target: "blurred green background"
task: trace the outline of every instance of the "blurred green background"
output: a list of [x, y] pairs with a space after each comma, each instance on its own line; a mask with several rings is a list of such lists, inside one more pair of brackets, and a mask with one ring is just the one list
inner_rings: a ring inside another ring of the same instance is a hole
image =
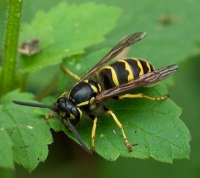
[[[56, 177], [105, 177], [146, 177], [150, 178], [157, 177], [187, 178], [188, 177], [193, 178], [200, 177], [200, 157], [199, 153], [200, 147], [200, 111], [199, 106], [200, 92], [200, 82], [199, 78], [200, 74], [200, 55], [199, 51], [200, 43], [200, 25], [199, 20], [200, 14], [199, 12], [200, 2], [196, 0], [170, 0], [166, 1], [162, 0], [143, 0], [139, 1], [133, 0], [122, 1], [118, 0], [96, 0], [95, 3], [103, 3], [110, 6], [120, 7], [123, 11], [122, 15], [115, 27], [106, 37], [107, 41], [94, 47], [99, 49], [103, 46], [113, 46], [117, 43], [121, 36], [125, 36], [137, 31], [147, 31], [148, 35], [143, 43], [144, 47], [143, 53], [140, 45], [140, 51], [130, 50], [129, 56], [139, 56], [153, 63], [157, 68], [163, 66], [156, 66], [156, 60], [165, 60], [166, 65], [173, 64], [173, 59], [178, 62], [179, 68], [178, 72], [174, 75], [174, 84], [169, 87], [169, 93], [173, 101], [183, 109], [181, 118], [190, 130], [192, 139], [191, 144], [191, 151], [190, 160], [176, 160], [171, 164], [162, 163], [151, 159], [145, 160], [120, 158], [114, 162], [110, 162], [103, 159], [97, 155], [87, 155], [83, 149], [75, 143], [69, 139], [62, 133], [54, 133], [54, 143], [49, 146], [49, 155], [47, 159], [44, 163], [40, 163], [38, 167], [30, 175], [25, 169], [16, 164], [15, 170], [1, 170], [0, 177], [42, 177], [47, 176], [51, 178]], [[41, 1], [39, 0], [29, 1], [31, 0], [25, 0], [23, 9], [22, 22], [30, 23], [35, 14], [38, 10], [42, 10], [46, 11], [58, 4], [58, 0]], [[50, 67], [32, 75], [29, 82], [29, 90], [36, 93], [40, 87], [40, 83], [48, 83], [48, 77], [49, 81], [53, 75], [54, 67]], [[3, 48], [4, 30], [6, 18], [6, 8], [7, 2], [4, 0], [0, 0], [0, 32], [1, 52]], [[75, 3], [89, 2], [84, 0], [67, 0], [69, 4]], [[37, 77], [41, 73], [48, 73], [47, 77], [42, 79]]]

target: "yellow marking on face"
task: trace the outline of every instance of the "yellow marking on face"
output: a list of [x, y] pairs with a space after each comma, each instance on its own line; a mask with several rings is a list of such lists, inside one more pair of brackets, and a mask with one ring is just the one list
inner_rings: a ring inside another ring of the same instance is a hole
[[75, 119], [74, 115], [70, 114], [70, 119]]
[[61, 117], [65, 117], [66, 116], [66, 112], [61, 111], [60, 114]]
[[117, 76], [114, 69], [110, 66], [106, 66], [106, 67], [103, 68], [106, 69], [110, 69], [111, 71], [113, 81], [115, 85], [116, 86], [120, 85], [119, 84]]
[[128, 64], [129, 63], [124, 60], [118, 60], [119, 62], [123, 62], [125, 64], [125, 68], [129, 73], [128, 77], [128, 81], [133, 80], [131, 79], [135, 79], [134, 78], [130, 65]]

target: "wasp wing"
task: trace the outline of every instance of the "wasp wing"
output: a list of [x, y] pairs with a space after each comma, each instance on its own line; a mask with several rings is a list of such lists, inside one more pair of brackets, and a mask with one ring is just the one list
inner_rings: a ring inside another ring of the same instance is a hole
[[143, 38], [145, 37], [146, 33], [147, 32], [139, 32], [135, 33], [127, 37], [121, 41], [113, 48], [101, 59], [99, 63], [98, 63], [84, 76], [80, 79], [82, 81], [88, 77], [90, 75], [99, 69], [104, 65], [111, 59], [118, 55], [121, 52], [127, 47], [137, 42]]
[[118, 96], [129, 91], [154, 84], [165, 79], [166, 78], [170, 76], [178, 69], [178, 65], [172, 65], [154, 71], [143, 75], [138, 78], [135, 80], [129, 81], [128, 83], [122, 84], [118, 86], [103, 91], [98, 95], [97, 96], [95, 100], [96, 103], [99, 103], [109, 98], [116, 96]]

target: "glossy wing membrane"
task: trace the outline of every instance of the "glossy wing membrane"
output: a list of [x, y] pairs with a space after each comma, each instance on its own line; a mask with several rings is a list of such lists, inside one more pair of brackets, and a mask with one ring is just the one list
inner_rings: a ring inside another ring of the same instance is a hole
[[154, 71], [143, 75], [141, 76], [137, 79], [124, 84], [122, 84], [120, 85], [107, 90], [102, 91], [96, 98], [95, 102], [98, 103], [99, 103], [109, 98], [116, 96], [118, 96], [129, 91], [133, 90], [146, 86], [151, 85], [163, 80], [168, 77], [172, 75], [178, 68], [178, 65], [172, 65]]
[[143, 38], [145, 37], [146, 33], [147, 32], [138, 32], [136, 33], [135, 33], [131, 35], [124, 39], [120, 42], [112, 49], [107, 54], [107, 55], [100, 60], [100, 62], [95, 65], [85, 76], [81, 78], [81, 81], [85, 80], [87, 77], [99, 69], [104, 65], [111, 59], [118, 55], [120, 53], [127, 47], [137, 42]]

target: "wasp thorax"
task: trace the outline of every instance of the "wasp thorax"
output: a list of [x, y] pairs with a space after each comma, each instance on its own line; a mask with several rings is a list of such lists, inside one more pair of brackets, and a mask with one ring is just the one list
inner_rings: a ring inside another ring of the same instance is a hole
[[89, 80], [85, 80], [82, 82], [80, 82], [74, 86], [72, 90], [70, 91], [69, 96], [69, 101], [70, 101], [76, 105], [76, 106], [81, 108], [82, 110], [87, 111], [93, 107], [94, 100], [98, 93], [100, 93], [101, 90], [100, 85], [98, 85], [95, 81]]
[[57, 107], [58, 113], [62, 119], [62, 121], [67, 127], [68, 125], [66, 119], [67, 118], [69, 118], [72, 124], [75, 126], [78, 124], [82, 116], [82, 111], [75, 105], [71, 102], [66, 99], [68, 98], [62, 97], [57, 100]]

